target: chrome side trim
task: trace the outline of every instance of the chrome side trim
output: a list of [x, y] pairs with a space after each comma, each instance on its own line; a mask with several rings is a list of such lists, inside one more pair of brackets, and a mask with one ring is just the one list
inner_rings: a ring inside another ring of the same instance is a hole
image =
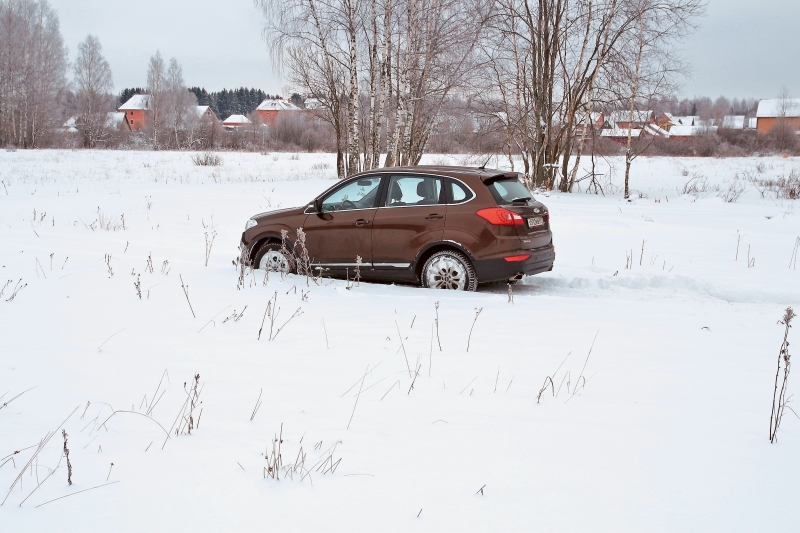
[[331, 214], [348, 212], [365, 210], [369, 210], [378, 209], [375, 207], [364, 208], [352, 209], [347, 209], [331, 211], [315, 212], [317, 211], [308, 211], [311, 207], [313, 210], [313, 206], [308, 206], [303, 213], [308, 215], [315, 214], [322, 215], [327, 214]]
[[[359, 265], [358, 263], [311, 263], [315, 266], [334, 267], [355, 267]], [[365, 267], [371, 267], [374, 265], [369, 262], [361, 262], [360, 266]]]
[[374, 262], [373, 267], [382, 267], [403, 268], [409, 268], [411, 264], [412, 263], [375, 263]]

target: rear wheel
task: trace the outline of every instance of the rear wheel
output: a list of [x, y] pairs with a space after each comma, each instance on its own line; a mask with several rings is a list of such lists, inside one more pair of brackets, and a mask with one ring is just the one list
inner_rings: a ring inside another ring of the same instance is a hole
[[291, 259], [286, 257], [281, 251], [281, 245], [277, 243], [266, 243], [259, 248], [253, 259], [254, 268], [274, 272], [289, 273], [292, 269], [292, 264]]
[[422, 283], [425, 288], [457, 290], [476, 291], [478, 283], [476, 273], [469, 259], [461, 253], [453, 250], [444, 250], [435, 253], [428, 258], [422, 269]]

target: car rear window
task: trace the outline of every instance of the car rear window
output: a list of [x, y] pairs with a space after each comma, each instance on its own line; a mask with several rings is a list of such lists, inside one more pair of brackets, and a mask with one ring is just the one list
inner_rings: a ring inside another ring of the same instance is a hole
[[531, 198], [531, 193], [517, 178], [502, 178], [487, 184], [488, 188], [495, 200], [499, 204], [510, 204], [516, 199], [527, 198]]

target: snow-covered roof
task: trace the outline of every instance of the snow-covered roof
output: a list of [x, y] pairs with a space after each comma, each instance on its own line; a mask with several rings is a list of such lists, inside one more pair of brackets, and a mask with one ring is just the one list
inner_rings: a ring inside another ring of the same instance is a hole
[[118, 108], [120, 111], [133, 110], [145, 110], [149, 109], [150, 95], [134, 95], [126, 102]]
[[[617, 111], [613, 111], [610, 115], [610, 121], [614, 123], [621, 122], [626, 123], [631, 121], [630, 119], [631, 115], [630, 110], [619, 110]], [[645, 111], [634, 111], [633, 116], [633, 122], [640, 123], [649, 122], [653, 112], [649, 110]]]
[[[637, 138], [644, 134], [655, 136], [662, 136], [668, 138], [670, 134], [664, 129], [652, 124], [648, 124], [643, 128], [631, 128], [631, 138]], [[611, 138], [627, 138], [628, 134], [628, 128], [622, 128], [615, 125], [611, 128], [608, 128], [601, 130], [601, 136]]]
[[[599, 121], [602, 116], [603, 118], [603, 113], [598, 111], [594, 111], [589, 113], [589, 118], [591, 123], [595, 124]], [[575, 118], [575, 124], [581, 124], [585, 122], [586, 116], [585, 112], [577, 112]]]
[[674, 116], [673, 119], [673, 125], [689, 126], [693, 126], [697, 125], [700, 120], [700, 116]]
[[76, 128], [77, 122], [77, 116], [71, 116], [63, 125], [63, 127], [70, 129], [71, 128], [72, 129]]
[[258, 106], [257, 110], [262, 111], [299, 111], [300, 108], [289, 102], [282, 100], [278, 100], [266, 99]]
[[323, 105], [319, 99], [315, 98], [307, 98], [304, 102], [305, 109], [309, 110], [322, 109]]
[[759, 101], [756, 116], [759, 118], [769, 118], [785, 116], [794, 117], [800, 116], [800, 99], [767, 99]]
[[717, 131], [717, 126], [708, 126], [704, 125], [700, 126], [694, 125], [673, 125], [668, 132], [671, 137], [684, 137], [695, 136], [707, 133], [712, 133]]
[[733, 116], [728, 115], [723, 118], [722, 127], [730, 129], [744, 129], [745, 125], [745, 116], [741, 115]]
[[202, 118], [209, 111], [210, 107], [211, 106], [201, 106], [197, 105], [199, 106], [195, 106], [195, 110], [197, 117]]
[[242, 125], [253, 124], [246, 116], [240, 114], [236, 114], [230, 116], [222, 122], [226, 125], [234, 126], [238, 125]]
[[108, 112], [107, 117], [105, 123], [105, 127], [111, 128], [118, 127], [125, 121], [125, 112]]

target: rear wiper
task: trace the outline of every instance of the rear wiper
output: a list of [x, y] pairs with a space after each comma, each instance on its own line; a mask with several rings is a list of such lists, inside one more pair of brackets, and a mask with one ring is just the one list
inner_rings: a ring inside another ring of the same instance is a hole
[[520, 202], [526, 202], [532, 199], [531, 197], [519, 197], [512, 200], [511, 199], [511, 203]]

